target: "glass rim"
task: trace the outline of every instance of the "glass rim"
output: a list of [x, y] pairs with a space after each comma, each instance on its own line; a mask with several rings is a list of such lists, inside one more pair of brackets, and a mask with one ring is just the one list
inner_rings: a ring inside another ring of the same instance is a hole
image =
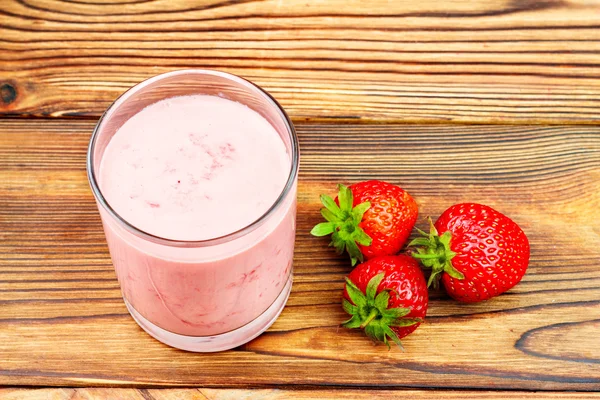
[[[289, 117], [280, 104], [265, 90], [248, 80], [233, 74], [215, 70], [203, 69], [183, 69], [164, 73], [151, 77], [136, 84], [120, 95], [104, 112], [99, 119], [91, 136], [87, 152], [86, 165], [88, 180], [93, 193], [96, 200], [109, 215], [123, 225], [127, 231], [155, 243], [173, 247], [187, 247], [192, 248], [213, 246], [231, 241], [253, 231], [262, 225], [266, 219], [277, 211], [285, 200], [295, 184], [299, 167], [299, 146], [297, 136], [293, 125]], [[189, 74], [194, 74], [214, 76], [227, 79], [243, 86], [249, 89], [263, 99], [276, 110], [283, 122], [290, 139], [291, 149], [291, 167], [286, 183], [282, 191], [269, 209], [251, 223], [233, 232], [213, 238], [201, 240], [180, 240], [161, 237], [142, 230], [126, 220], [113, 209], [105, 198], [98, 184], [94, 170], [94, 152], [100, 128], [110, 115], [133, 95], [152, 83], [168, 78]]]

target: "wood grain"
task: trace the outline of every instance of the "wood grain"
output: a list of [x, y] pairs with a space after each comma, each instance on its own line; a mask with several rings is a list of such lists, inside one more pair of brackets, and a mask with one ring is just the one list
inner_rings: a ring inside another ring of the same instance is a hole
[[0, 399], [5, 400], [240, 400], [301, 400], [310, 399], [333, 400], [343, 399], [364, 400], [380, 399], [385, 400], [396, 400], [400, 397], [418, 400], [436, 400], [440, 399], [455, 400], [471, 399], [486, 400], [504, 400], [510, 398], [542, 400], [576, 400], [599, 399], [600, 393], [528, 392], [476, 391], [402, 390], [361, 390], [351, 389], [337, 390], [333, 389], [325, 390], [292, 390], [270, 389], [127, 389], [101, 388], [68, 389], [0, 389]]
[[[232, 351], [215, 354], [192, 354], [169, 348], [148, 337], [127, 314], [108, 254], [98, 214], [86, 180], [84, 162], [87, 142], [94, 125], [90, 120], [0, 120], [0, 368], [0, 385], [128, 386], [162, 387], [167, 386], [236, 387], [258, 386], [305, 387], [346, 385], [385, 388], [411, 387], [552, 390], [600, 390], [600, 270], [600, 231], [597, 221], [600, 197], [600, 128], [580, 126], [545, 127], [517, 126], [298, 125], [302, 156], [294, 286], [288, 305], [273, 327], [261, 337]], [[435, 216], [455, 202], [471, 200], [486, 203], [509, 215], [523, 227], [532, 244], [532, 259], [526, 278], [510, 292], [482, 304], [457, 304], [441, 292], [433, 292], [427, 322], [404, 342], [406, 353], [373, 345], [359, 333], [338, 328], [344, 316], [339, 303], [343, 279], [350, 265], [327, 248], [327, 241], [310, 237], [308, 231], [319, 219], [318, 194], [333, 191], [337, 181], [349, 182], [376, 177], [399, 183], [417, 199], [421, 213], [418, 224], [423, 228], [426, 215]], [[267, 392], [264, 397], [277, 396], [279, 392]]]
[[95, 2], [91, 1], [7, 0], [0, 2], [0, 114], [6, 116], [97, 116], [123, 91], [146, 78], [159, 73], [182, 68], [213, 68], [239, 74], [265, 87], [284, 105], [295, 121], [517, 123], [568, 124], [599, 123], [600, 113], [600, 30], [597, 0], [540, 0], [434, 1], [335, 0], [316, 2], [294, 0], [240, 1], [209, 0], [193, 2], [182, 0], [160, 0]]

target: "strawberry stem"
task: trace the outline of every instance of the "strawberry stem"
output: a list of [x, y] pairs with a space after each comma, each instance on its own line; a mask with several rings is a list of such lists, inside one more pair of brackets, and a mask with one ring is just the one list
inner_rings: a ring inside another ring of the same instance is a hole
[[385, 289], [378, 292], [378, 288], [385, 276], [384, 272], [379, 274], [370, 279], [367, 285], [366, 292], [362, 292], [350, 279], [346, 278], [346, 290], [351, 302], [344, 299], [343, 304], [344, 311], [352, 316], [350, 319], [343, 323], [343, 326], [350, 329], [357, 328], [364, 329], [365, 333], [372, 339], [376, 341], [381, 341], [389, 346], [388, 337], [402, 349], [401, 342], [391, 327], [403, 327], [413, 325], [421, 322], [421, 319], [409, 318], [405, 317], [412, 311], [407, 308], [388, 308], [389, 302], [389, 290]]
[[377, 309], [373, 309], [365, 321], [361, 324], [360, 328], [363, 329], [374, 319], [379, 315], [379, 313]]
[[362, 262], [365, 258], [357, 245], [370, 246], [372, 242], [371, 237], [365, 233], [359, 225], [362, 221], [363, 215], [371, 206], [370, 202], [363, 202], [353, 207], [353, 194], [349, 188], [341, 184], [337, 186], [339, 187], [338, 199], [339, 205], [329, 196], [325, 195], [321, 195], [320, 199], [324, 206], [321, 210], [321, 214], [328, 221], [317, 224], [311, 231], [311, 235], [320, 236], [332, 235], [332, 240], [330, 246], [334, 247], [338, 254], [342, 254], [346, 250], [350, 256], [353, 267], [358, 261]]
[[440, 236], [431, 219], [432, 218], [428, 218], [430, 225], [430, 233], [427, 234], [421, 231], [422, 236], [412, 241], [408, 246], [415, 246], [417, 252], [412, 252], [411, 256], [420, 261], [423, 266], [431, 269], [431, 275], [428, 282], [428, 287], [432, 285], [437, 289], [439, 286], [439, 281], [443, 272], [447, 273], [454, 278], [461, 280], [464, 279], [464, 275], [459, 271], [455, 269], [451, 261], [456, 254], [451, 248], [452, 233], [448, 230]]

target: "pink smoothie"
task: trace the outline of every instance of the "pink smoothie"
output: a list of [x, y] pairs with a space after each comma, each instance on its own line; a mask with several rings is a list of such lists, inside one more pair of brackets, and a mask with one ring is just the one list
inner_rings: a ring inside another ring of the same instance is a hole
[[[228, 235], [253, 223], [271, 208], [283, 191], [290, 173], [290, 156], [279, 133], [265, 118], [245, 105], [216, 96], [194, 95], [169, 98], [148, 106], [125, 122], [111, 139], [102, 157], [99, 172], [99, 184], [104, 197], [117, 214], [139, 230], [161, 238], [182, 241], [202, 241]], [[215, 245], [182, 247], [153, 243], [131, 233], [101, 210], [111, 255], [125, 298], [135, 310], [152, 323], [167, 331], [190, 336], [209, 336], [231, 331], [253, 321], [272, 304], [291, 277], [295, 221], [295, 186], [290, 196], [254, 230], [233, 240]]]

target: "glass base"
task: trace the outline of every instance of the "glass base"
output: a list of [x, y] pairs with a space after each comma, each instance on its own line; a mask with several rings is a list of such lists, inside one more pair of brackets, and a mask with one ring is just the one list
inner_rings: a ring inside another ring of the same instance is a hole
[[282, 311], [286, 303], [290, 293], [292, 284], [292, 276], [291, 276], [280, 294], [268, 309], [255, 319], [247, 324], [234, 330], [219, 335], [198, 337], [181, 335], [165, 330], [150, 322], [134, 309], [132, 305], [125, 299], [123, 299], [130, 313], [139, 326], [150, 335], [159, 341], [172, 347], [187, 351], [198, 352], [216, 352], [231, 349], [246, 343], [255, 338], [268, 329], [275, 321]]

